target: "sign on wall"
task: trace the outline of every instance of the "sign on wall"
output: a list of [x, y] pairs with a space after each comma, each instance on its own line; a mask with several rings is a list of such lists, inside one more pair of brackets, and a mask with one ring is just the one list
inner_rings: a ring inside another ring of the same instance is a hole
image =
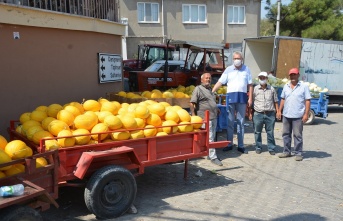
[[99, 73], [99, 83], [106, 83], [118, 81], [122, 81], [122, 58], [120, 55], [114, 54], [99, 53], [98, 55]]

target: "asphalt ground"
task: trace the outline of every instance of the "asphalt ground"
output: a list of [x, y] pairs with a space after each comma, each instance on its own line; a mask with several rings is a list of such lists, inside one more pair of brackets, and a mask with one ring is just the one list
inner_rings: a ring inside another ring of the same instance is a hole
[[[217, 148], [217, 153], [225, 166], [220, 167], [213, 164], [205, 158], [189, 160], [188, 179], [183, 178], [184, 163], [167, 164], [146, 168], [144, 174], [136, 178], [138, 191], [134, 204], [138, 210], [138, 214], [125, 214], [118, 218], [109, 220], [155, 221], [160, 220], [172, 221], [209, 220], [247, 220], [251, 221], [270, 220], [277, 221], [302, 220], [306, 221], [343, 220], [343, 154], [342, 150], [343, 140], [343, 107], [329, 106], [329, 115], [327, 119], [316, 118], [314, 124], [304, 126], [304, 161], [298, 162], [292, 157], [283, 159], [270, 155], [265, 145], [262, 153], [258, 155], [254, 150], [254, 139], [252, 123], [248, 121], [246, 126], [245, 143], [248, 154], [241, 154], [235, 149], [226, 153]], [[59, 209], [52, 208], [42, 214], [45, 221], [98, 220], [87, 209], [84, 203], [82, 188], [65, 187], [60, 188]], [[276, 152], [281, 154], [283, 144], [281, 135], [282, 129], [282, 122], [277, 122], [275, 128]], [[224, 131], [218, 134], [218, 140], [225, 140], [226, 136]], [[263, 132], [263, 143], [266, 143], [266, 134]]]

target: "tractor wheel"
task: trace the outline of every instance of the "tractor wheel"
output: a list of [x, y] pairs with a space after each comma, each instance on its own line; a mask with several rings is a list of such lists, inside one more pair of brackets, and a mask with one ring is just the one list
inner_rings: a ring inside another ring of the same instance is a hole
[[130, 207], [132, 205], [136, 195], [137, 189], [136, 182], [134, 177], [130, 171], [124, 168], [119, 166], [112, 166], [107, 166], [100, 169], [94, 173], [87, 184], [84, 194], [85, 203], [90, 212], [96, 215], [97, 218], [105, 219], [117, 217], [125, 213]]
[[309, 113], [308, 121], [304, 124], [306, 125], [310, 125], [313, 124], [313, 123], [315, 119], [315, 114], [313, 110], [310, 110]]
[[16, 206], [12, 206], [8, 207], [2, 211], [1, 212], [1, 217], [0, 219], [3, 221], [43, 221], [43, 220], [39, 212], [34, 209], [30, 207], [24, 206], [14, 205]]

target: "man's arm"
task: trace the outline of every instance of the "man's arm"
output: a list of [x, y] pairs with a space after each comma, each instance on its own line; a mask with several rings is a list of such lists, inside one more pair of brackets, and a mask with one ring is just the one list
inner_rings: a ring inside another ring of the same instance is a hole
[[305, 102], [305, 112], [302, 119], [303, 123], [306, 123], [308, 120], [309, 113], [310, 107], [310, 99], [307, 99]]
[[282, 98], [281, 98], [279, 110], [276, 115], [278, 120], [281, 120], [281, 116], [282, 110], [283, 109], [285, 100]]
[[248, 105], [250, 107], [252, 107], [253, 93], [253, 85], [251, 84], [249, 84], [248, 87], [249, 92]]
[[214, 86], [212, 89], [212, 92], [216, 92], [222, 85], [223, 84], [218, 81]]
[[192, 115], [192, 116], [196, 116], [195, 111], [195, 105], [197, 104], [190, 102], [190, 111]]

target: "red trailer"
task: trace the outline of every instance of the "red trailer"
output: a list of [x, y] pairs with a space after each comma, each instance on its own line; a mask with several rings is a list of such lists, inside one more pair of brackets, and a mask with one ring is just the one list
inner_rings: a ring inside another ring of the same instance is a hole
[[[16, 139], [22, 140], [35, 151], [39, 153], [28, 159], [22, 159], [26, 167], [26, 172], [20, 175], [0, 179], [1, 185], [5, 184], [14, 184], [18, 179], [23, 181], [27, 188], [34, 188], [43, 192], [46, 197], [44, 202], [51, 203], [58, 206], [54, 199], [58, 199], [58, 186], [85, 186], [84, 196], [86, 205], [89, 210], [99, 218], [111, 218], [120, 216], [128, 210], [135, 199], [137, 188], [134, 176], [144, 173], [145, 167], [184, 160], [185, 162], [185, 178], [187, 175], [187, 167], [189, 159], [207, 156], [209, 148], [215, 148], [227, 146], [230, 141], [224, 141], [209, 143], [209, 118], [208, 111], [204, 120], [205, 128], [195, 132], [179, 133], [164, 136], [109, 142], [101, 142], [99, 139], [97, 144], [85, 145], [81, 145], [50, 151], [45, 151], [45, 140], [42, 139], [40, 145], [36, 145], [15, 131], [15, 123], [12, 121], [9, 130], [11, 140]], [[4, 208], [14, 204], [20, 204], [43, 210], [48, 208], [48, 206], [36, 206], [43, 202], [29, 191], [24, 200], [23, 197], [16, 197], [4, 199], [0, 199], [0, 208]], [[35, 168], [35, 159], [40, 156], [45, 156], [49, 162], [48, 166], [41, 168]], [[77, 180], [82, 181], [83, 185], [79, 183], [75, 182]], [[0, 168], [6, 164], [0, 164]], [[9, 203], [7, 200], [9, 199], [13, 201]], [[99, 135], [104, 133], [96, 133]]]

